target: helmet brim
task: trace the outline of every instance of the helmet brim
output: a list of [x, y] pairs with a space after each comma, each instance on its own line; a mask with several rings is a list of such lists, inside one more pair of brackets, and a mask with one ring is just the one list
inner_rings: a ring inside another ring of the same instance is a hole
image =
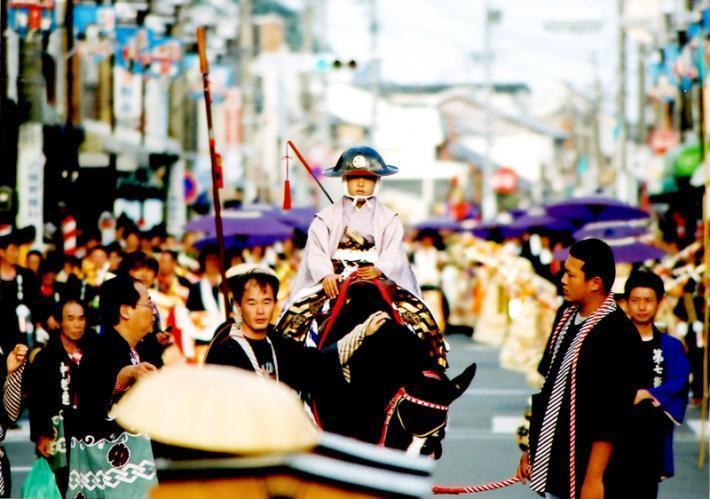
[[399, 172], [399, 168], [392, 165], [385, 165], [385, 167], [377, 170], [366, 170], [364, 169], [345, 171], [341, 168], [333, 167], [328, 169], [323, 172], [324, 176], [333, 178], [356, 175], [378, 176], [376, 177], [393, 175]]

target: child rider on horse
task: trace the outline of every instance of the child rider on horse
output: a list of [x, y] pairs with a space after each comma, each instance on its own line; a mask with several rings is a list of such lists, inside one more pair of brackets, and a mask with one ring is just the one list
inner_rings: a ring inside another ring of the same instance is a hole
[[305, 290], [321, 284], [328, 298], [335, 299], [338, 295], [340, 286], [347, 277], [354, 275], [363, 280], [388, 279], [419, 298], [420, 291], [403, 246], [403, 228], [398, 215], [378, 202], [376, 193], [381, 177], [397, 173], [399, 168], [386, 164], [378, 152], [369, 147], [354, 147], [343, 152], [335, 166], [325, 171], [324, 176], [343, 178], [344, 196], [332, 205], [317, 213], [310, 227], [301, 265], [292, 288], [291, 302]]

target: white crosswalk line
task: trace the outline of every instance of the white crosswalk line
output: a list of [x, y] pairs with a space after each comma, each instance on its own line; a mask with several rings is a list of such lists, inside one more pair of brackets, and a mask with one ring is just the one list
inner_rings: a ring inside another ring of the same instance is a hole
[[493, 433], [504, 434], [511, 434], [515, 433], [518, 427], [523, 423], [524, 419], [520, 416], [503, 416], [495, 415], [491, 421], [491, 430]]
[[482, 388], [478, 387], [476, 388], [470, 388], [464, 393], [465, 395], [486, 396], [529, 396], [533, 393], [528, 389], [504, 388]]

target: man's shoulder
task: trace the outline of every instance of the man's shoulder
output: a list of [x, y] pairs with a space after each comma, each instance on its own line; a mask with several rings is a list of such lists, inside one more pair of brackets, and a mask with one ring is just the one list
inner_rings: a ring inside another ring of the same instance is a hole
[[665, 348], [677, 350], [681, 350], [685, 351], [683, 344], [681, 340], [667, 333], [661, 333], [661, 344], [663, 348]]
[[630, 345], [637, 346], [641, 344], [640, 336], [636, 328], [633, 323], [625, 314], [621, 309], [617, 309], [603, 317], [593, 329], [590, 335], [600, 342], [611, 342], [616, 347], [620, 347], [623, 345]]
[[303, 343], [299, 342], [292, 338], [288, 336], [270, 329], [268, 333], [269, 338], [277, 349], [281, 347], [290, 348], [302, 348], [304, 347]]

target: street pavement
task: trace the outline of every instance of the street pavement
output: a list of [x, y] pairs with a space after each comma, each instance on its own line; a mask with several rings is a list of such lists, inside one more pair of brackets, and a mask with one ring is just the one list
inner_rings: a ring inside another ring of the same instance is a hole
[[[469, 338], [459, 335], [447, 337], [451, 349], [449, 357], [451, 363], [450, 376], [454, 376], [475, 360], [478, 365], [477, 374], [470, 388], [452, 406], [442, 460], [438, 461], [434, 476], [434, 483], [445, 485], [463, 485], [478, 484], [508, 478], [514, 473], [520, 454], [516, 444], [514, 432], [521, 421], [531, 389], [527, 385], [522, 374], [499, 368], [498, 349], [472, 342]], [[709, 497], [708, 458], [702, 471], [696, 467], [699, 444], [699, 410], [690, 408], [685, 424], [676, 429], [675, 446], [677, 476], [661, 484], [659, 497], [663, 499], [705, 499]], [[29, 471], [33, 460], [33, 447], [29, 442], [29, 433], [27, 419], [20, 421], [20, 428], [9, 432], [4, 445], [12, 465], [13, 497], [20, 497], [21, 486]], [[523, 485], [516, 485], [502, 490], [476, 494], [470, 497], [489, 497], [497, 499], [532, 498], [538, 497]]]
[[[466, 337], [458, 335], [447, 337], [450, 348], [449, 358], [450, 362], [449, 377], [454, 376], [473, 361], [478, 365], [477, 373], [468, 391], [452, 404], [446, 436], [443, 446], [443, 455], [435, 470], [434, 483], [442, 485], [466, 485], [486, 483], [507, 478], [514, 474], [520, 455], [514, 432], [522, 421], [528, 398], [532, 391], [527, 385], [522, 374], [500, 368], [498, 360], [499, 349], [475, 343]], [[710, 478], [707, 455], [703, 470], [697, 468], [699, 445], [700, 411], [696, 408], [690, 408], [685, 423], [675, 431], [675, 454], [676, 476], [661, 484], [659, 497], [663, 499], [708, 499]], [[534, 498], [539, 497], [524, 486], [519, 484], [500, 490], [475, 494], [469, 497], [489, 497], [493, 499]]]

